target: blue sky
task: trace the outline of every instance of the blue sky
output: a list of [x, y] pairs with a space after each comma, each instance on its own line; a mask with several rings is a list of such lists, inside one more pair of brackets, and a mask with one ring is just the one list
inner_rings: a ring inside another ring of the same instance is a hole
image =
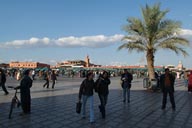
[[[134, 52], [130, 53], [126, 50], [122, 50], [118, 51], [117, 48], [122, 44], [121, 39], [126, 34], [121, 27], [127, 24], [126, 20], [130, 17], [141, 17], [141, 7], [143, 7], [147, 4], [151, 5], [160, 1], [162, 10], [167, 9], [171, 11], [166, 15], [166, 19], [170, 19], [180, 21], [182, 24], [182, 35], [192, 42], [192, 8], [191, 10], [192, 0], [113, 0], [0, 0], [0, 63], [8, 63], [11, 61], [36, 61], [44, 63], [48, 63], [54, 65], [58, 62], [69, 60], [84, 60], [86, 55], [89, 55], [91, 62], [96, 64], [107, 65], [142, 65], [146, 64], [145, 58], [145, 54]], [[192, 68], [192, 56], [191, 44], [190, 47], [186, 49], [190, 55], [190, 56], [184, 58], [182, 55], [177, 55], [171, 51], [167, 51], [161, 50], [156, 53], [155, 58], [155, 65], [167, 65], [172, 64], [176, 66], [180, 60], [185, 67]]]

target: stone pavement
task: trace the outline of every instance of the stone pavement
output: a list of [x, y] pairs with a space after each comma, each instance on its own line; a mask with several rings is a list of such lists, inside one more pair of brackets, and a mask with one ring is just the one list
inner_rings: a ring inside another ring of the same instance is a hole
[[[78, 78], [59, 78], [56, 84], [55, 89], [47, 89], [42, 87], [44, 80], [35, 80], [31, 89], [32, 103], [32, 111], [30, 115], [20, 116], [21, 108], [15, 108], [13, 111], [12, 118], [8, 120], [8, 115], [10, 107], [10, 103], [11, 99], [14, 94], [14, 90], [8, 88], [10, 94], [5, 97], [4, 92], [0, 91], [0, 128], [88, 128], [92, 127], [97, 128], [192, 128], [192, 94], [188, 93], [183, 85], [183, 80], [177, 80], [175, 90], [176, 111], [172, 111], [170, 102], [168, 97], [167, 107], [164, 111], [160, 109], [161, 107], [162, 93], [158, 92], [150, 92], [143, 88], [143, 79], [134, 79], [133, 82], [131, 92], [131, 103], [122, 103], [122, 91], [119, 82], [120, 82], [118, 77], [115, 78], [111, 78], [110, 92], [106, 109], [106, 119], [102, 119], [100, 113], [98, 109], [99, 101], [97, 94], [94, 95], [94, 99], [95, 119], [96, 123], [92, 126], [89, 122], [89, 109], [87, 108], [87, 119], [81, 119], [81, 116], [75, 112], [75, 108], [78, 97], [78, 92], [80, 83], [84, 79]], [[15, 86], [19, 84], [17, 81], [9, 79], [6, 85], [11, 85]], [[86, 107], [89, 107], [89, 101]]]

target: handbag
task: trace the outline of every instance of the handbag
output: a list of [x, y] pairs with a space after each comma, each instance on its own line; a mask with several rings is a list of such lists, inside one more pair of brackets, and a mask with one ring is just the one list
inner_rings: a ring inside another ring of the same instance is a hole
[[76, 103], [76, 111], [79, 115], [81, 113], [81, 109], [82, 103], [80, 101]]

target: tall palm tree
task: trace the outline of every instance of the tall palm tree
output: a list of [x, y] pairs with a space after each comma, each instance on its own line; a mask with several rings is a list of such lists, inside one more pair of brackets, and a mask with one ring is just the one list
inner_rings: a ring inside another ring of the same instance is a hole
[[154, 77], [154, 63], [155, 53], [160, 49], [168, 49], [173, 51], [177, 54], [181, 53], [182, 55], [187, 56], [188, 54], [184, 48], [189, 45], [189, 41], [186, 39], [182, 38], [179, 34], [181, 26], [180, 22], [166, 19], [164, 19], [166, 14], [170, 11], [166, 10], [160, 10], [160, 3], [158, 3], [151, 6], [149, 6], [146, 4], [145, 8], [141, 7], [143, 19], [135, 18], [128, 18], [127, 20], [128, 24], [123, 27], [123, 31], [124, 29], [129, 35], [123, 37], [121, 41], [125, 41], [122, 45], [118, 47], [118, 50], [124, 49], [128, 49], [130, 52], [134, 50], [138, 51], [139, 52], [143, 52], [146, 54], [147, 66], [150, 80], [155, 78]]

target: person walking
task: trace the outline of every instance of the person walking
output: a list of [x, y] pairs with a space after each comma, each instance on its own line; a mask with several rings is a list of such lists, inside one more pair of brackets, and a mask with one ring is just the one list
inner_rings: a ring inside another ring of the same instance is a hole
[[188, 79], [189, 75], [187, 71], [184, 71], [183, 76], [185, 82], [185, 86], [187, 89], [188, 85]]
[[32, 71], [32, 79], [35, 80], [35, 76], [36, 74], [34, 68]]
[[170, 72], [168, 68], [166, 68], [165, 71], [165, 73], [160, 76], [160, 84], [163, 94], [162, 106], [161, 108], [163, 111], [166, 107], [167, 98], [167, 94], [169, 94], [171, 105], [172, 103], [172, 108], [175, 112], [176, 107], [174, 97], [174, 88], [175, 76], [173, 76]]
[[20, 86], [16, 87], [16, 89], [20, 89], [21, 104], [23, 112], [22, 114], [21, 112], [21, 115], [30, 114], [31, 110], [31, 100], [30, 89], [32, 86], [33, 81], [32, 80], [29, 76], [30, 70], [26, 70], [25, 72], [24, 70], [24, 75], [22, 79], [21, 78]]
[[100, 75], [99, 71], [96, 71], [94, 74], [94, 81], [98, 81], [96, 80], [98, 79]]
[[56, 74], [54, 70], [52, 70], [51, 76], [52, 84], [52, 88], [53, 90], [57, 79]]
[[123, 89], [123, 101], [125, 104], [127, 98], [127, 102], [130, 103], [130, 95], [131, 83], [133, 79], [133, 78], [132, 74], [127, 71], [127, 69], [124, 69], [124, 72], [121, 76], [121, 82], [122, 80], [121, 84], [123, 85], [121, 85]]
[[21, 76], [21, 71], [19, 69], [16, 73], [16, 80], [19, 81], [21, 80], [22, 74]]
[[105, 107], [107, 103], [109, 91], [109, 87], [108, 86], [110, 85], [111, 81], [110, 81], [108, 73], [105, 71], [104, 71], [102, 75], [97, 79], [95, 84], [96, 92], [98, 92], [99, 100], [100, 98], [100, 103], [99, 107], [100, 111], [102, 114], [102, 118], [104, 119], [106, 114], [105, 114], [106, 112]]
[[94, 123], [94, 104], [93, 106], [94, 102], [93, 93], [95, 85], [93, 84], [95, 84], [93, 78], [94, 76], [92, 72], [91, 72], [87, 74], [86, 79], [83, 80], [80, 86], [79, 93], [79, 102], [81, 102], [81, 97], [82, 99], [82, 118], [84, 119], [86, 116], [86, 104], [88, 99], [89, 99], [90, 105], [90, 123]]
[[5, 86], [6, 80], [6, 75], [3, 70], [4, 69], [0, 69], [0, 85], [5, 93], [5, 95], [8, 95], [9, 93], [6, 88]]
[[[43, 87], [49, 88], [49, 72], [47, 71], [45, 72], [44, 73], [44, 80], [46, 81], [43, 86]], [[46, 86], [47, 86], [48, 87], [46, 87]]]
[[190, 71], [190, 74], [188, 78], [188, 92], [190, 92], [191, 94], [192, 90], [192, 71]]

